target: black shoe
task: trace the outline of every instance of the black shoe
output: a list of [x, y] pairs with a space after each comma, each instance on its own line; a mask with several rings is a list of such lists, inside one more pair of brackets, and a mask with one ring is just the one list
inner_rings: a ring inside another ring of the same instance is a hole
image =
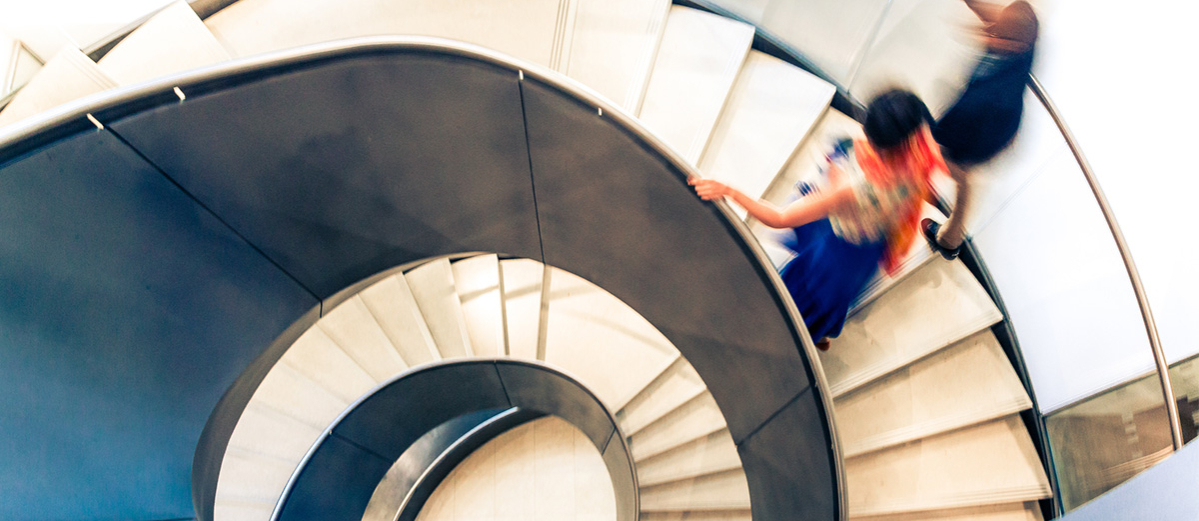
[[961, 245], [952, 249], [945, 248], [938, 243], [937, 237], [941, 224], [928, 218], [921, 220], [921, 227], [923, 234], [932, 250], [938, 253], [947, 260], [954, 260], [959, 256], [961, 249]]

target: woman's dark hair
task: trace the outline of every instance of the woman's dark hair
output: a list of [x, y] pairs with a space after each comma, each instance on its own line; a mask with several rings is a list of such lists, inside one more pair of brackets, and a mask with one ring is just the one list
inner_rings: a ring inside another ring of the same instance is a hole
[[906, 143], [909, 137], [924, 123], [932, 123], [931, 114], [922, 100], [912, 92], [901, 89], [891, 89], [875, 97], [869, 104], [867, 108], [864, 128], [867, 139], [876, 149], [885, 150]]

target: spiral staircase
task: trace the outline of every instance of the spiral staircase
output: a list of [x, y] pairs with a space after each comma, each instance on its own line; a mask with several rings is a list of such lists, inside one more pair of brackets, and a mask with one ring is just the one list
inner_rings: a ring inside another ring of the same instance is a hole
[[[662, 333], [624, 302], [582, 277], [533, 260], [486, 253], [435, 259], [384, 277], [346, 297], [296, 338], [268, 371], [237, 422], [221, 465], [214, 512], [216, 521], [269, 520], [295, 471], [325, 428], [371, 388], [423, 364], [457, 358], [511, 358], [544, 362], [574, 375], [615, 412], [636, 464], [642, 519], [751, 519], [753, 510], [742, 462], [721, 410], [699, 374]], [[823, 147], [833, 137], [861, 132], [853, 120], [829, 107], [836, 87], [797, 67], [752, 48], [755, 28], [731, 19], [658, 0], [508, 2], [385, 1], [303, 2], [276, 0], [240, 0], [202, 21], [182, 2], [166, 7], [96, 62], [72, 49], [55, 56], [0, 114], [0, 124], [11, 124], [82, 96], [223, 61], [342, 38], [385, 34], [429, 35], [468, 41], [556, 71], [595, 91], [634, 117], [703, 174], [782, 203], [798, 181], [818, 181]], [[917, 243], [897, 276], [876, 278], [831, 350], [819, 358], [830, 387], [845, 465], [849, 517], [882, 520], [935, 519], [1041, 520], [1039, 501], [1052, 495], [1044, 469], [1020, 415], [1033, 405], [990, 328], [1004, 317], [963, 263], [935, 259]], [[777, 264], [786, 260], [767, 230], [752, 226]], [[727, 313], [738, 314], [738, 301], [727, 302]]]

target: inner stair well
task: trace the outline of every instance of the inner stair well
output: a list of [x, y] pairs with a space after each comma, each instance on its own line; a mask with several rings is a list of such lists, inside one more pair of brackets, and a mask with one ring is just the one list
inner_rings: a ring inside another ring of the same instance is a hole
[[[661, 332], [630, 307], [589, 280], [531, 259], [485, 254], [438, 258], [384, 277], [339, 303], [295, 341], [258, 387], [237, 424], [221, 466], [215, 520], [268, 520], [289, 480], [315, 440], [338, 415], [376, 385], [422, 364], [453, 358], [515, 358], [553, 364], [584, 381], [617, 416], [637, 467], [642, 519], [751, 519], [747, 478], [725, 416], [697, 372]], [[418, 34], [465, 40], [557, 71], [577, 80], [633, 116], [702, 173], [781, 203], [793, 196], [794, 183], [814, 177], [830, 138], [861, 132], [855, 120], [829, 107], [837, 87], [806, 71], [752, 48], [753, 26], [661, 0], [605, 2], [599, 0], [446, 2], [441, 0], [313, 2], [240, 0], [202, 22], [181, 2], [163, 10], [97, 62], [69, 49], [53, 59], [0, 113], [0, 124], [13, 123], [84, 95], [226, 60], [341, 38], [387, 34]], [[898, 276], [877, 278], [829, 352], [820, 355], [817, 371], [828, 378], [845, 466], [849, 518], [1041, 520], [1039, 501], [1052, 495], [1048, 480], [1020, 414], [1033, 405], [989, 328], [1004, 318], [963, 263], [934, 259], [922, 243], [916, 244]], [[771, 234], [750, 222], [776, 264], [786, 260]]]
[[[427, 343], [424, 335], [390, 336], [386, 324], [422, 317], [414, 330], [468, 331], [469, 345], [485, 345], [499, 331], [546, 330], [544, 357], [531, 359], [564, 369], [594, 390], [607, 407], [616, 413], [639, 470], [642, 517], [714, 514], [749, 519], [749, 493], [738, 454], [720, 411], [693, 368], [665, 338], [628, 306], [598, 287], [570, 273], [526, 259], [500, 259], [493, 253], [454, 260], [440, 258], [380, 279], [329, 312], [291, 346], [262, 381], [233, 432], [217, 486], [216, 520], [269, 520], [293, 473], [327, 426], [358, 398], [379, 384], [427, 361], [460, 357], [527, 357], [529, 350], [513, 354], [509, 336], [500, 335], [497, 353], [462, 355], [462, 338], [450, 335], [449, 353], [442, 353], [439, 342]], [[535, 267], [550, 290], [503, 292], [511, 298], [499, 299], [501, 282], [516, 278], [502, 271], [510, 266], [525, 271]], [[528, 307], [528, 294], [534, 294], [543, 313], [507, 312], [508, 303]], [[478, 306], [481, 296], [493, 296], [496, 306]], [[432, 293], [440, 298], [411, 298]]]

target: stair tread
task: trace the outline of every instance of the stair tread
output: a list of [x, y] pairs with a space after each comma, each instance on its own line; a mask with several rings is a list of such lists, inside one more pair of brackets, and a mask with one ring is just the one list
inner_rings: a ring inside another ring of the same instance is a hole
[[917, 512], [876, 516], [868, 516], [869, 521], [922, 521], [926, 520], [935, 521], [1044, 521], [1039, 506], [1037, 502], [1013, 502], [974, 507]]
[[641, 315], [614, 296], [588, 281], [563, 270], [553, 269], [550, 284], [546, 333], [545, 361], [561, 367], [582, 380], [610, 409], [619, 410], [679, 356], [678, 350]]
[[355, 37], [402, 34], [441, 37], [475, 44], [548, 67], [566, 21], [562, 17], [558, 0], [536, 0], [523, 3], [515, 10], [509, 0], [415, 0], [400, 2], [385, 0], [342, 0], [337, 2], [282, 0], [239, 0], [206, 19], [205, 23], [228, 50], [238, 56], [246, 56], [322, 42]]
[[750, 497], [746, 476], [741, 469], [689, 479], [654, 486], [641, 486], [640, 491], [642, 511], [704, 510], [711, 509], [744, 509], [750, 507]]
[[359, 295], [354, 295], [327, 313], [317, 322], [317, 326], [377, 382], [381, 382], [404, 371], [408, 366], [382, 329], [372, 313]]
[[617, 413], [617, 419], [626, 436], [632, 436], [658, 419], [703, 393], [706, 387], [700, 376], [686, 360], [680, 356], [667, 368], [644, 388]]
[[405, 277], [442, 358], [473, 356], [461, 303], [455, 289], [452, 270], [448, 259], [442, 258], [424, 264], [404, 273]]
[[377, 384], [376, 380], [344, 351], [319, 327], [314, 327], [302, 334], [280, 359], [280, 363], [286, 364], [307, 377], [317, 384], [347, 403], [352, 402]]
[[185, 1], [176, 1], [163, 9], [132, 32], [106, 54], [98, 63], [99, 67], [120, 84], [127, 85], [228, 60], [230, 56]]
[[752, 43], [754, 28], [749, 25], [687, 7], [673, 6], [670, 11], [639, 116], [644, 125], [692, 164], [697, 163], [715, 126]]
[[834, 402], [844, 453], [847, 457], [1011, 414], [1031, 407], [1032, 403], [994, 335], [988, 330], [983, 330], [939, 352], [839, 398]]
[[758, 51], [751, 51], [730, 93], [724, 109], [698, 166], [706, 177], [722, 181], [740, 189], [752, 197], [762, 196], [817, 121], [825, 112], [835, 91], [834, 86], [794, 66]]
[[603, 2], [574, 2], [574, 22], [569, 24], [569, 33], [564, 37], [569, 42], [555, 69], [593, 89], [630, 114], [635, 114], [643, 98], [654, 59], [671, 4], [668, 0], [607, 0]]
[[849, 320], [829, 351], [820, 353], [820, 358], [835, 398], [911, 363], [1001, 320], [1002, 316], [985, 291], [961, 262], [949, 262], [937, 260], [923, 266]]
[[407, 366], [411, 367], [440, 359], [440, 354], [406, 279], [403, 275], [398, 274], [384, 278], [360, 292], [359, 296], [384, 333]]
[[498, 258], [497, 254], [487, 254], [459, 260], [451, 264], [456, 289], [463, 310], [465, 327], [471, 342], [472, 351], [475, 356], [493, 357], [503, 355], [505, 351], [504, 345]]
[[642, 488], [741, 468], [741, 461], [735, 444], [727, 428], [699, 439], [654, 457], [637, 463], [638, 481]]
[[1034, 446], [1019, 416], [1014, 415], [1002, 419], [962, 429], [846, 460], [850, 513], [855, 515], [880, 514], [1036, 500], [1050, 496], [1051, 491]]
[[726, 427], [725, 420], [710, 392], [705, 391], [696, 398], [671, 411], [629, 438], [630, 451], [635, 461], [639, 462], [666, 452], [686, 443], [719, 431]]
[[106, 74], [88, 57], [76, 49], [68, 47], [63, 49], [46, 63], [38, 73], [34, 75], [0, 112], [0, 126], [7, 125], [20, 120], [49, 110], [71, 101], [118, 86], [117, 82]]

